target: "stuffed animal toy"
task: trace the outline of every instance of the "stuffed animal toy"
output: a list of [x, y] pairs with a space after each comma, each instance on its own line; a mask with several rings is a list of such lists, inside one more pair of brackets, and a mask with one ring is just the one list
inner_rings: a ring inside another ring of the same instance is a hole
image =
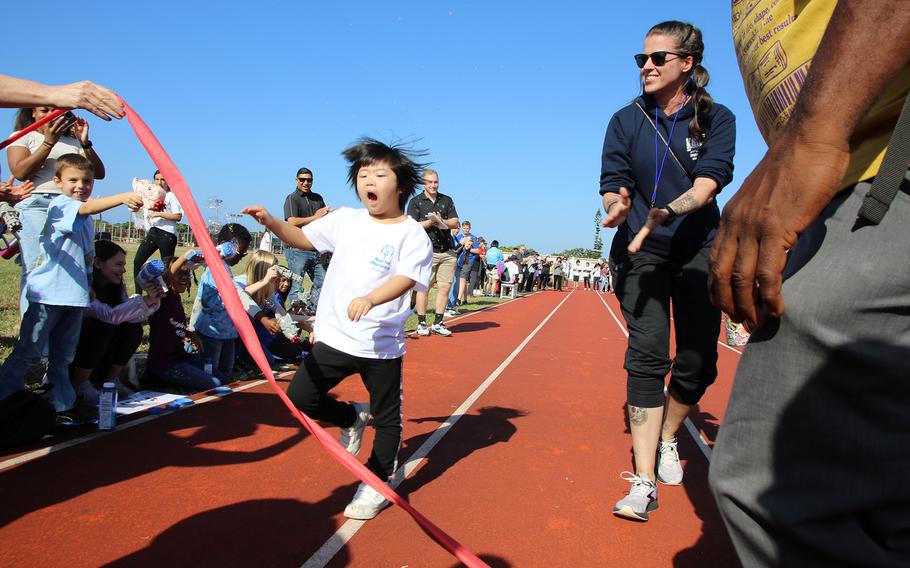
[[152, 180], [133, 178], [132, 182], [133, 192], [139, 196], [143, 201], [143, 208], [149, 211], [153, 211], [160, 212], [165, 210], [165, 201], [166, 191]]

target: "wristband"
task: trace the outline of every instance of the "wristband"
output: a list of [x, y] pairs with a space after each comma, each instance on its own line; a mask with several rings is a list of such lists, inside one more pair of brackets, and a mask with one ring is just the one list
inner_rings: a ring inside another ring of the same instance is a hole
[[42, 145], [45, 146], [46, 146], [52, 149], [54, 145], [54, 144], [47, 142], [49, 141], [44, 141]]
[[668, 212], [669, 214], [666, 220], [662, 224], [662, 226], [667, 226], [675, 220], [679, 216], [672, 208], [669, 204], [664, 207]]
[[93, 146], [93, 145], [92, 141], [88, 140], [84, 143], [82, 143], [82, 148], [85, 150], [91, 149]]

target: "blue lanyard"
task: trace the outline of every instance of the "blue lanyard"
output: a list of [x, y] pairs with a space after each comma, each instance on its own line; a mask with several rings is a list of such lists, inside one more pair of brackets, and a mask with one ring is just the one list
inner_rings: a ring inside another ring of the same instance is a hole
[[661, 177], [666, 158], [670, 150], [670, 145], [678, 116], [681, 110], [687, 102], [688, 97], [686, 94], [680, 106], [675, 113], [667, 141], [667, 146], [662, 159], [659, 158], [659, 146], [658, 142], [659, 138], [659, 124], [658, 119], [659, 107], [655, 105], [655, 137], [654, 141], [655, 153], [655, 178], [653, 191], [651, 197], [650, 208], [654, 208], [656, 203], [659, 182]]

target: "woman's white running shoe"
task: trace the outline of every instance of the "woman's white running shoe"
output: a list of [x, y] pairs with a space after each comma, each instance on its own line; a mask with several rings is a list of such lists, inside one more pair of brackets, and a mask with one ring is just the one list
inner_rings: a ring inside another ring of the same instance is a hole
[[680, 485], [683, 478], [683, 472], [679, 458], [677, 437], [672, 440], [668, 441], [661, 439], [658, 452], [658, 460], [657, 477], [660, 482], [667, 485]]
[[627, 471], [620, 474], [623, 480], [631, 482], [631, 488], [627, 496], [617, 502], [613, 510], [613, 514], [619, 517], [643, 522], [648, 520], [650, 512], [658, 508], [657, 493], [657, 485], [645, 474], [636, 475]]

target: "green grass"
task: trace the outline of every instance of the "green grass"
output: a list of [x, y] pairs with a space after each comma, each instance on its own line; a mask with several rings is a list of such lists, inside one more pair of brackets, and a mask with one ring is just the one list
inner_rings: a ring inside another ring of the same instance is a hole
[[[19, 282], [21, 270], [15, 262], [0, 259], [0, 360], [5, 360], [12, 350], [17, 339], [19, 328]], [[130, 243], [119, 243], [127, 252], [127, 272], [124, 277], [128, 292], [134, 291], [134, 281], [132, 273], [133, 260], [138, 244]], [[484, 297], [475, 297], [471, 302], [458, 310], [464, 313], [478, 310], [503, 301], [498, 298]], [[187, 318], [189, 317], [196, 290], [194, 284], [192, 289], [182, 297]], [[238, 275], [244, 273], [248, 261], [248, 257], [233, 268], [234, 275]], [[417, 326], [417, 315], [413, 315], [406, 321], [405, 330], [413, 330]], [[146, 326], [143, 341], [139, 348], [140, 353], [148, 350], [148, 327]], [[429, 306], [434, 306], [435, 288], [429, 295]], [[177, 254], [181, 254], [190, 249], [178, 247]], [[284, 258], [280, 256], [280, 261], [286, 265]], [[195, 271], [201, 277], [202, 269]]]

